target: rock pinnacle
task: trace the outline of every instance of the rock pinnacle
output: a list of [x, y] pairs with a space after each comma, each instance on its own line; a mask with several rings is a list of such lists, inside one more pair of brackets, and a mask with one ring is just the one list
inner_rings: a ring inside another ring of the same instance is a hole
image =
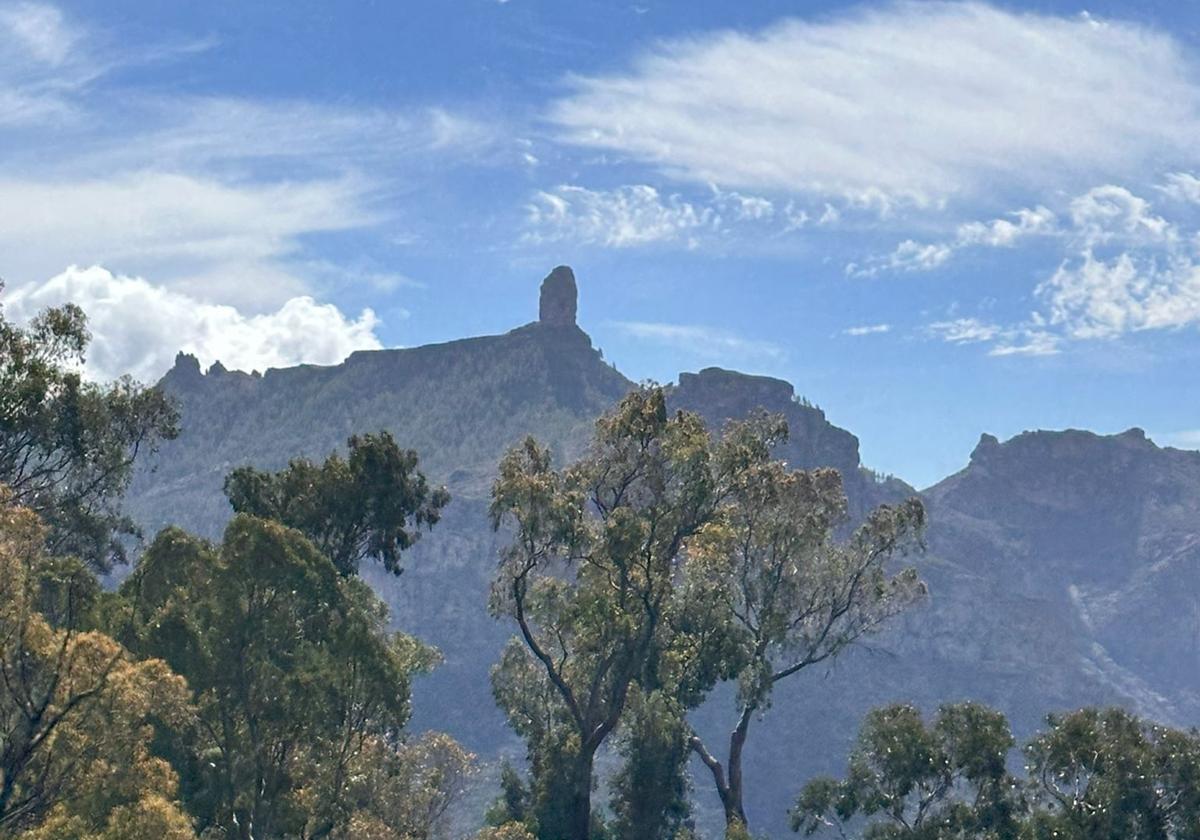
[[577, 287], [572, 268], [564, 265], [555, 268], [543, 281], [540, 288], [539, 321], [544, 324], [555, 326], [572, 326], [576, 325], [577, 303]]

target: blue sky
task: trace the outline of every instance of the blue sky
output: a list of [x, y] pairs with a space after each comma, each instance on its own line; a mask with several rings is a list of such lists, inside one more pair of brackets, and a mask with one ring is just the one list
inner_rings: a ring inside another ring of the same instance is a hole
[[538, 280], [555, 264], [571, 263], [581, 283], [580, 323], [627, 376], [663, 380], [712, 364], [785, 378], [861, 439], [865, 463], [923, 486], [963, 466], [981, 431], [1007, 437], [1029, 428], [1085, 427], [1108, 433], [1140, 425], [1162, 444], [1200, 447], [1200, 341], [1200, 7], [1176, 2], [887, 3], [450, 0], [439, 2], [0, 2], [0, 274], [8, 284], [0, 300], [13, 318], [70, 298], [89, 310], [95, 335], [91, 373], [157, 378], [180, 348], [240, 368], [336, 362], [356, 348], [413, 345], [505, 330], [534, 318]]

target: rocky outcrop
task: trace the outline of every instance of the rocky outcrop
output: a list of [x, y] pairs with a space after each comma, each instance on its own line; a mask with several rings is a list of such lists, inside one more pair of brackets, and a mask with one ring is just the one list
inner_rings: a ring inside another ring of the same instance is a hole
[[570, 267], [562, 265], [555, 268], [542, 282], [540, 289], [539, 314], [539, 322], [551, 326], [575, 326], [577, 314], [577, 287], [574, 273]]
[[750, 375], [711, 366], [696, 373], [680, 373], [678, 384], [668, 393], [671, 407], [699, 413], [711, 430], [718, 431], [730, 420], [744, 418], [754, 411], [763, 410], [784, 416], [789, 428], [788, 440], [777, 448], [776, 455], [798, 470], [832, 466], [840, 472], [849, 502], [851, 520], [857, 520], [877, 504], [895, 501], [913, 494], [913, 488], [896, 479], [878, 481], [861, 467], [858, 438], [851, 433], [831, 423], [821, 409], [796, 397], [794, 387], [788, 382], [771, 377]]

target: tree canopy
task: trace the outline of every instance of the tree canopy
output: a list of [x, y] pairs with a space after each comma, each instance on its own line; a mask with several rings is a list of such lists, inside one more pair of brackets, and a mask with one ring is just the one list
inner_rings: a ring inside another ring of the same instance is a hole
[[421, 528], [435, 525], [450, 497], [444, 488], [431, 488], [419, 467], [419, 456], [412, 450], [402, 450], [388, 432], [350, 436], [347, 459], [333, 453], [320, 465], [306, 459], [294, 459], [285, 470], [272, 473], [245, 466], [235, 470], [225, 479], [225, 493], [235, 511], [277, 521], [302, 532], [328, 558], [342, 575], [355, 574], [364, 559], [379, 560], [388, 572], [401, 574], [400, 555], [419, 538]]
[[53, 561], [44, 553], [45, 529], [33, 512], [12, 503], [12, 495], [0, 488], [0, 837], [77, 838], [148, 840], [186, 840], [195, 836], [177, 798], [178, 776], [155, 751], [156, 738], [169, 728], [188, 729], [193, 715], [187, 684], [159, 659], [138, 659], [113, 639], [99, 632], [52, 626], [40, 612], [43, 569]]
[[130, 647], [144, 655], [160, 657], [187, 680], [195, 696], [198, 720], [193, 742], [178, 757], [190, 782], [183, 792], [201, 827], [220, 826], [230, 837], [325, 836], [355, 816], [352, 767], [360, 766], [365, 753], [379, 754], [398, 742], [409, 715], [410, 676], [434, 665], [436, 654], [410, 637], [387, 630], [387, 609], [361, 580], [341, 577], [331, 561], [298, 532], [269, 520], [238, 514], [217, 547], [175, 529], [163, 530], [119, 592], [127, 605], [122, 629]]
[[138, 532], [132, 521], [120, 512], [119, 501], [130, 480], [136, 457], [178, 434], [178, 411], [158, 388], [146, 388], [125, 377], [107, 385], [86, 381], [80, 373], [90, 339], [83, 311], [71, 304], [43, 311], [23, 328], [0, 317], [0, 482], [8, 486], [14, 502], [35, 511], [48, 525], [47, 537], [53, 553], [76, 555], [101, 572], [127, 557], [122, 538]]
[[945, 704], [929, 724], [913, 706], [897, 705], [873, 711], [866, 717], [844, 779], [818, 778], [806, 784], [792, 812], [793, 829], [806, 835], [860, 836], [866, 840], [1183, 840], [1200, 836], [1200, 733], [1178, 730], [1144, 721], [1124, 710], [1088, 708], [1047, 718], [1047, 726], [1024, 747], [1025, 772], [1019, 776], [1011, 770], [1015, 743], [1004, 715], [977, 703]]

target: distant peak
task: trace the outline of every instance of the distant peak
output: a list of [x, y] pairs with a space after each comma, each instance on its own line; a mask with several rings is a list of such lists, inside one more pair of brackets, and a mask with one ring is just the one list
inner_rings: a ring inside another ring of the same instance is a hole
[[554, 269], [542, 282], [540, 289], [539, 316], [539, 323], [555, 326], [576, 326], [578, 291], [574, 274], [570, 266], [560, 265]]

